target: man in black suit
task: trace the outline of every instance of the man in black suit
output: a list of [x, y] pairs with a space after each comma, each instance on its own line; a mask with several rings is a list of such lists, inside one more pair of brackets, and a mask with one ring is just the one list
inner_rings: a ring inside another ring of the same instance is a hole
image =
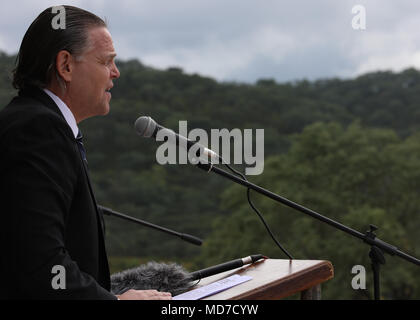
[[116, 55], [111, 36], [104, 21], [92, 13], [70, 6], [64, 6], [66, 16], [64, 29], [56, 29], [52, 23], [56, 12], [49, 8], [42, 12], [31, 25], [24, 36], [17, 59], [13, 82], [19, 93], [0, 113], [0, 272], [2, 276], [0, 298], [75, 299], [171, 299], [170, 294], [151, 290], [130, 290], [117, 297], [110, 293], [110, 277], [103, 235], [102, 216], [97, 207], [87, 170], [85, 152], [77, 124], [91, 116], [108, 114], [113, 82], [120, 75], [114, 61]]

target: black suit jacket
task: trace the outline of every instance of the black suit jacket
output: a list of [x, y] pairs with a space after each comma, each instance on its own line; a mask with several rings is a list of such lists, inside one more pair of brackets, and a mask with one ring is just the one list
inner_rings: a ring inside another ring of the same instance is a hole
[[[71, 299], [117, 299], [110, 292], [110, 278], [101, 223], [101, 217], [89, 186], [89, 180], [74, 135], [54, 101], [43, 91], [37, 88], [28, 88], [20, 92], [0, 113], [0, 273], [2, 277], [0, 288], [0, 298]], [[54, 289], [52, 283], [54, 277], [64, 272], [52, 273], [55, 265], [63, 266], [65, 271], [65, 289]]]

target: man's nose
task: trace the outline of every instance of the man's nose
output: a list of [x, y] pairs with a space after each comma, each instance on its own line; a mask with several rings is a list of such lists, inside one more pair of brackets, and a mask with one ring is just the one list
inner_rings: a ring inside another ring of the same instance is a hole
[[111, 77], [112, 79], [116, 79], [120, 77], [120, 73], [114, 61], [113, 66], [113, 68], [111, 72]]

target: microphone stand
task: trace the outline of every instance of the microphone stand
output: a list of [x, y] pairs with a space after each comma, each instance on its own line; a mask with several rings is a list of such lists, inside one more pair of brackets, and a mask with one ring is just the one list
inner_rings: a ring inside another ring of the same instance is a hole
[[144, 221], [118, 212], [104, 206], [98, 205], [98, 207], [104, 214], [117, 217], [126, 220], [157, 230], [168, 234], [176, 236], [187, 242], [200, 246], [202, 244], [202, 240], [194, 236], [188, 234], [182, 233], [163, 227]]
[[270, 198], [287, 206], [297, 210], [340, 230], [362, 240], [368, 245], [370, 245], [370, 250], [369, 255], [374, 276], [374, 297], [376, 301], [380, 299], [379, 273], [380, 271], [380, 265], [385, 264], [384, 252], [390, 254], [391, 256], [396, 255], [403, 259], [416, 265], [420, 266], [420, 260], [403, 252], [396, 247], [383, 241], [376, 237], [375, 231], [378, 229], [375, 225], [370, 225], [370, 229], [364, 234], [348, 227], [303, 206], [293, 202], [272, 192], [232, 174], [212, 165], [212, 163], [202, 163], [200, 162], [195, 165], [199, 168], [208, 172], [213, 172], [241, 185], [242, 185]]

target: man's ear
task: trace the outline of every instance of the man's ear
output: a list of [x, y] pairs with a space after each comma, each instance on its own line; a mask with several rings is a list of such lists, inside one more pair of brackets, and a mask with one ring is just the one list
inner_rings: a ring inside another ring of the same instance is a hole
[[59, 51], [56, 57], [56, 69], [59, 76], [66, 82], [70, 82], [72, 79], [73, 72], [74, 68], [74, 59], [72, 55], [67, 51], [66, 50], [63, 50]]

